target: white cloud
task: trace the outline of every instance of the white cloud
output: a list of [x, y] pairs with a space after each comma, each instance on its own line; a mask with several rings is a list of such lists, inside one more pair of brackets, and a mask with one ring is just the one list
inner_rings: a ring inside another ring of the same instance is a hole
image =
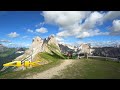
[[58, 35], [56, 36], [60, 37], [64, 37], [71, 36], [70, 32], [66, 31], [62, 31], [56, 34]]
[[30, 29], [27, 29], [28, 32], [33, 33], [34, 31]]
[[64, 27], [71, 25], [72, 25], [77, 22], [80, 22], [81, 19], [83, 19], [88, 16], [91, 12], [83, 11], [44, 11], [42, 15], [44, 16], [45, 20], [45, 22], [59, 25], [59, 26], [63, 27], [66, 26]]
[[44, 33], [48, 32], [47, 28], [42, 27], [38, 29], [36, 29], [36, 32], [43, 33]]
[[30, 29], [26, 30], [31, 33], [35, 32], [34, 31]]
[[82, 38], [95, 36], [100, 35], [109, 35], [109, 32], [100, 32], [100, 30], [96, 29], [97, 30], [92, 30], [92, 29], [88, 31], [80, 32], [82, 33], [75, 37], [78, 38]]
[[[39, 28], [35, 30], [28, 29], [27, 31], [34, 34], [40, 33], [44, 33], [48, 32], [47, 28], [42, 27], [40, 28]], [[25, 37], [24, 36], [24, 38], [25, 38]]]
[[113, 31], [118, 32], [116, 31], [120, 31], [120, 20], [114, 20], [113, 22], [113, 26], [112, 27]]
[[6, 40], [0, 40], [1, 43], [10, 43], [12, 41]]
[[103, 19], [104, 21], [116, 19], [118, 17], [120, 17], [120, 11], [110, 11], [105, 14]]
[[101, 25], [102, 23], [102, 19], [104, 14], [99, 12], [82, 11], [45, 11], [44, 13], [43, 11], [43, 15], [45, 19], [45, 21], [46, 23], [55, 24], [59, 26], [60, 33], [59, 31], [57, 34], [57, 36], [62, 37], [74, 36], [78, 38], [78, 37], [82, 38], [81, 37], [83, 38], [91, 36], [98, 35], [98, 33], [102, 34], [104, 34], [100, 32], [100, 31], [94, 34], [92, 34], [92, 32], [95, 33], [92, 31], [96, 31], [93, 29], [97, 26], [95, 25]]
[[90, 35], [90, 33], [86, 32], [81, 32], [83, 33], [76, 37], [79, 38], [83, 38], [91, 36]]
[[[104, 31], [99, 30], [98, 26], [102, 25], [105, 21], [111, 20], [115, 20], [114, 19], [119, 17], [120, 15], [120, 11], [114, 11], [104, 12], [100, 12], [94, 11], [96, 12], [84, 11], [45, 11], [41, 14], [44, 16], [45, 23], [54, 24], [59, 26], [59, 32], [56, 34], [57, 36], [62, 38], [65, 37], [73, 36], [77, 38], [82, 38], [95, 36], [100, 35], [109, 35], [110, 33], [110, 31], [102, 32]], [[115, 29], [112, 31], [116, 32], [114, 31], [119, 31], [119, 28], [120, 26], [118, 21], [114, 21], [112, 29], [114, 28]]]
[[120, 35], [119, 31], [120, 33], [120, 20], [113, 20], [112, 25], [109, 29], [110, 29], [111, 33], [109, 34], [114, 35]]
[[8, 34], [9, 37], [14, 38], [18, 37], [20, 35], [15, 32], [10, 32], [12, 33]]
[[46, 22], [41, 22], [38, 24], [34, 26], [36, 27], [40, 27], [44, 25], [45, 23]]
[[59, 42], [63, 42], [65, 40], [63, 38], [56, 36], [56, 40]]
[[84, 29], [88, 29], [88, 30], [95, 27], [97, 23], [98, 24], [102, 24], [102, 21], [101, 21], [103, 17], [103, 14], [102, 14], [98, 12], [94, 12], [90, 14], [90, 15], [85, 21], [82, 25], [83, 30]]
[[59, 32], [56, 34], [60, 37], [63, 37], [74, 36], [78, 35], [82, 30], [81, 24], [80, 26], [78, 23], [73, 24], [75, 25], [66, 26], [68, 27], [63, 27], [63, 29]]

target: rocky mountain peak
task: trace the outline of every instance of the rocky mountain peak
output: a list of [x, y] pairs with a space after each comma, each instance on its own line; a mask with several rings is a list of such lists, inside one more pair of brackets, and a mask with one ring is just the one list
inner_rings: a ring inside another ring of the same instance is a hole
[[38, 36], [32, 39], [34, 40], [31, 42], [41, 42], [42, 40], [42, 38]]
[[34, 38], [33, 37], [32, 43], [30, 47], [26, 52], [25, 50], [25, 56], [28, 55], [32, 55], [33, 59], [35, 56], [35, 55], [41, 52], [44, 52], [51, 53], [51, 49], [52, 50], [59, 52], [60, 52], [60, 49], [57, 41], [56, 40], [55, 36], [54, 35], [50, 35], [48, 38], [42, 39], [42, 38], [38, 36]]
[[43, 40], [41, 37], [37, 36], [38, 37], [33, 38], [32, 43], [29, 49], [29, 50], [26, 51], [27, 55], [28, 54], [32, 53], [33, 54], [33, 58], [37, 53], [44, 51], [42, 50]]
[[54, 35], [50, 35], [47, 40], [48, 40], [48, 44], [54, 44], [58, 46], [58, 43]]
[[58, 47], [59, 52], [60, 50], [60, 49], [57, 41], [54, 35], [50, 35], [49, 37], [44, 39], [43, 46], [42, 48], [44, 49], [42, 50], [49, 53], [50, 51], [48, 47], [50, 46], [48, 45], [54, 45], [57, 49]]

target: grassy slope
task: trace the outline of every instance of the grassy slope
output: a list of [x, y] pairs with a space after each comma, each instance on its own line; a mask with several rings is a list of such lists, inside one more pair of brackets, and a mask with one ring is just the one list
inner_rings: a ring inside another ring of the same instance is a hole
[[81, 59], [77, 61], [76, 62], [76, 63], [68, 67], [67, 69], [63, 70], [61, 75], [60, 76], [56, 76], [53, 78], [57, 79], [55, 78], [59, 79], [61, 78], [72, 79], [120, 79], [120, 63], [115, 62], [111, 61], [98, 60], [92, 59]]
[[49, 63], [48, 64], [36, 67], [33, 67], [33, 68], [22, 71], [11, 72], [11, 68], [8, 73], [4, 74], [6, 73], [1, 74], [3, 73], [0, 74], [0, 78], [21, 78], [26, 76], [27, 75], [32, 75], [32, 74], [40, 72], [48, 69], [55, 66], [56, 65], [60, 64], [60, 62], [63, 62], [59, 59], [64, 59], [64, 56], [57, 50], [59, 50], [56, 46], [51, 44], [50, 46], [49, 44], [49, 48], [48, 46], [49, 50], [53, 53], [51, 54], [50, 54], [46, 52], [40, 53], [38, 53], [34, 59], [35, 60], [40, 60], [45, 61], [46, 59]]
[[45, 53], [40, 53], [37, 55], [41, 61], [41, 58], [43, 60], [47, 60], [51, 62], [45, 65], [39, 66], [24, 70], [25, 71], [22, 71], [10, 72], [2, 75], [1, 73], [0, 78], [10, 79], [14, 78], [12, 79], [17, 78], [23, 78], [30, 75], [41, 72], [48, 69], [53, 67], [61, 63], [62, 61], [59, 59], [63, 59], [63, 58], [56, 54], [54, 53], [53, 55], [43, 52]]

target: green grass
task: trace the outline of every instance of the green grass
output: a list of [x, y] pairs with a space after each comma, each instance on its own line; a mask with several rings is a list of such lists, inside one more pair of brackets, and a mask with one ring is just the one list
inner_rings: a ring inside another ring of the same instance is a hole
[[53, 55], [48, 53], [39, 53], [38, 56], [40, 56], [42, 58], [47, 59], [45, 60], [50, 60], [54, 61], [58, 59], [63, 59], [63, 57], [62, 57], [57, 54], [53, 52], [52, 51]]
[[120, 63], [115, 62], [111, 61], [106, 61], [102, 59], [103, 60], [99, 59], [86, 59], [82, 58], [84, 59], [76, 60], [76, 63], [72, 65], [67, 67], [67, 69], [63, 70], [59, 76], [58, 75], [53, 77], [55, 79], [63, 79], [61, 78], [70, 79], [120, 79]]
[[63, 58], [54, 53], [52, 56], [51, 54], [47, 53], [43, 52], [45, 53], [40, 53], [36, 56], [39, 57], [36, 59], [41, 60], [41, 59], [44, 60], [48, 60], [50, 63], [43, 65], [39, 66], [24, 70], [19, 71], [9, 72], [5, 74], [0, 74], [0, 78], [3, 79], [14, 79], [27, 77], [27, 76], [38, 73], [53, 67], [60, 64], [60, 63], [63, 61], [59, 59], [63, 59]]
[[52, 44], [49, 44], [47, 45], [53, 49], [59, 49], [56, 45]]
[[49, 51], [50, 50], [53, 54], [53, 55], [57, 56], [56, 55], [62, 58], [64, 58], [63, 54], [61, 54], [61, 53], [57, 46], [52, 44], [48, 44]]
[[61, 63], [62, 61], [61, 60], [57, 60], [57, 61], [52, 62], [48, 64], [41, 66], [31, 68], [26, 70], [13, 72], [2, 75], [0, 75], [0, 79], [15, 79], [27, 77], [27, 76], [35, 74], [43, 71], [53, 67]]
[[12, 48], [10, 48], [5, 51], [4, 52], [0, 52], [0, 58], [5, 57], [6, 57], [11, 54], [15, 52], [16, 49]]
[[13, 71], [11, 68], [10, 66], [7, 70], [7, 72], [1, 72], [0, 74], [0, 78], [7, 78], [5, 79], [10, 78], [23, 78], [27, 76], [25, 75], [31, 75], [36, 73], [41, 72], [55, 66], [56, 65], [60, 64], [62, 61], [59, 59], [64, 59], [64, 57], [59, 51], [58, 47], [54, 45], [50, 44], [52, 45], [48, 45], [50, 46], [48, 47], [51, 52], [53, 53], [51, 54], [50, 54], [46, 52], [39, 53], [35, 56], [34, 60], [38, 60], [47, 61], [48, 63], [49, 64], [38, 66], [39, 67], [34, 67], [30, 69], [23, 70], [19, 71]]

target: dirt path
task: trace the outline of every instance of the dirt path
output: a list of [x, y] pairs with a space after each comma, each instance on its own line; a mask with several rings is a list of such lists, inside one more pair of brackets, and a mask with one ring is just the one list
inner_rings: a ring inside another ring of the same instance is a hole
[[76, 61], [74, 60], [64, 60], [63, 63], [62, 63], [58, 66], [54, 67], [42, 72], [34, 75], [26, 78], [27, 79], [49, 79], [53, 77], [54, 75], [58, 75], [60, 71], [66, 68], [66, 67]]

